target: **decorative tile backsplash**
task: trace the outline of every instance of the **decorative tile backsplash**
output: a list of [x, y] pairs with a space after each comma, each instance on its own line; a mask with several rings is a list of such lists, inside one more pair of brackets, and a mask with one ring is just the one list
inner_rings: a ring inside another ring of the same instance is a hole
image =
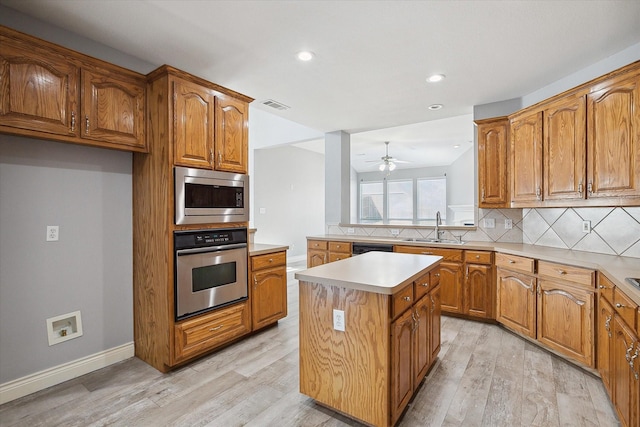
[[[478, 227], [474, 230], [446, 230], [443, 238], [450, 239], [460, 237], [465, 241], [488, 241], [531, 244], [535, 245], [640, 258], [640, 207], [627, 207], [623, 208], [562, 208], [518, 209], [479, 209]], [[327, 225], [327, 234], [393, 238], [391, 230], [396, 228], [399, 232], [398, 239], [415, 238], [435, 238], [434, 229], [414, 228], [408, 226], [386, 227], [342, 227], [338, 225]], [[587, 233], [582, 231], [583, 221], [590, 221], [591, 232]], [[511, 220], [511, 229], [507, 228], [507, 220]]]

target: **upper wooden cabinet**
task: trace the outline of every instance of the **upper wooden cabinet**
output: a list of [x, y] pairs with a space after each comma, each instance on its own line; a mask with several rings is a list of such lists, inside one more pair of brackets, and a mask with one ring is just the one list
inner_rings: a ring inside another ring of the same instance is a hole
[[0, 131], [19, 135], [133, 151], [147, 152], [145, 136], [145, 77], [139, 74], [78, 53], [54, 44], [0, 26], [0, 127]]
[[248, 157], [248, 107], [247, 103], [235, 99], [221, 94], [217, 94], [215, 100], [215, 151], [216, 155], [215, 164], [215, 170], [222, 170], [230, 172], [247, 173]]
[[215, 97], [211, 91], [199, 85], [175, 77], [171, 79], [173, 102], [174, 128], [173, 132], [174, 140], [174, 164], [189, 167], [212, 169], [213, 165]]
[[511, 202], [534, 202], [542, 199], [542, 112], [534, 112], [534, 113], [515, 117], [511, 119], [511, 126], [510, 130], [511, 138], [510, 150], [511, 182]]
[[628, 197], [640, 198], [640, 77], [637, 71], [633, 77], [615, 79], [602, 85], [601, 87], [587, 95], [587, 122], [588, 148], [587, 189], [589, 198]]
[[509, 123], [506, 117], [495, 119], [476, 121], [478, 140], [478, 186], [479, 208], [486, 208], [509, 207], [510, 201], [508, 191], [508, 169]]

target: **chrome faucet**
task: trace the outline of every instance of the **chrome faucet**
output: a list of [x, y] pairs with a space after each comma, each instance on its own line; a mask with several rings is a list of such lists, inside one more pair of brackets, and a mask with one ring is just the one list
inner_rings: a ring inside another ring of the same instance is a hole
[[441, 216], [440, 211], [437, 211], [436, 216], [435, 232], [435, 236], [437, 240], [440, 240], [442, 231], [439, 230], [439, 226], [441, 225]]

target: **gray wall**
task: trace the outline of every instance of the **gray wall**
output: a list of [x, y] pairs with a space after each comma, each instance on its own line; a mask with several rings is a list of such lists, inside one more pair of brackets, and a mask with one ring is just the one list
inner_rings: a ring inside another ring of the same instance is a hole
[[[132, 342], [133, 325], [132, 278], [132, 223], [131, 154], [123, 152], [4, 135], [0, 135], [0, 384], [5, 382], [121, 345]], [[48, 347], [46, 318], [81, 310], [84, 336]], [[60, 225], [60, 238], [58, 242], [45, 242], [46, 225]]]
[[[255, 243], [284, 244], [289, 245], [288, 257], [304, 257], [306, 253], [306, 236], [323, 234], [325, 221], [324, 155], [292, 146], [281, 146], [277, 147], [254, 150], [254, 170], [251, 178], [254, 182], [254, 204], [252, 208], [256, 231]], [[264, 208], [266, 213], [260, 214], [260, 208]]]

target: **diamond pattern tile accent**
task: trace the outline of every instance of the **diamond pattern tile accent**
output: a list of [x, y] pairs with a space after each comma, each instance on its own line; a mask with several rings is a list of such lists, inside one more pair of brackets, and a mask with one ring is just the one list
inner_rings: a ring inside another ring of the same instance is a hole
[[532, 209], [529, 213], [523, 220], [523, 232], [526, 236], [528, 240], [527, 241], [531, 243], [536, 243], [545, 232], [549, 229], [549, 225], [540, 214], [539, 214], [537, 210]]
[[592, 228], [602, 221], [614, 208], [574, 208], [574, 210], [577, 214], [582, 220], [587, 220], [591, 221]]
[[601, 253], [605, 254], [616, 255], [615, 251], [596, 233], [592, 232], [593, 233], [588, 234], [579, 242], [571, 249], [575, 250], [591, 252]]
[[620, 255], [624, 256], [640, 258], [640, 241], [633, 245], [628, 249], [621, 254]]
[[640, 223], [640, 207], [627, 207], [623, 208], [628, 214], [638, 222]]
[[640, 240], [640, 224], [623, 209], [615, 209], [593, 229], [618, 254], [625, 252], [631, 246]]
[[566, 249], [568, 248], [559, 236], [555, 232], [553, 229], [549, 228], [538, 241], [535, 242], [536, 245], [548, 246], [553, 247]]
[[572, 248], [579, 241], [584, 238], [585, 234], [582, 232], [581, 225], [582, 220], [575, 211], [571, 209], [567, 209], [559, 219], [553, 224], [553, 229], [566, 245], [568, 248]]
[[564, 208], [545, 208], [543, 209], [537, 209], [537, 211], [544, 219], [549, 225], [553, 225], [557, 219], [561, 217], [565, 213], [566, 209]]

